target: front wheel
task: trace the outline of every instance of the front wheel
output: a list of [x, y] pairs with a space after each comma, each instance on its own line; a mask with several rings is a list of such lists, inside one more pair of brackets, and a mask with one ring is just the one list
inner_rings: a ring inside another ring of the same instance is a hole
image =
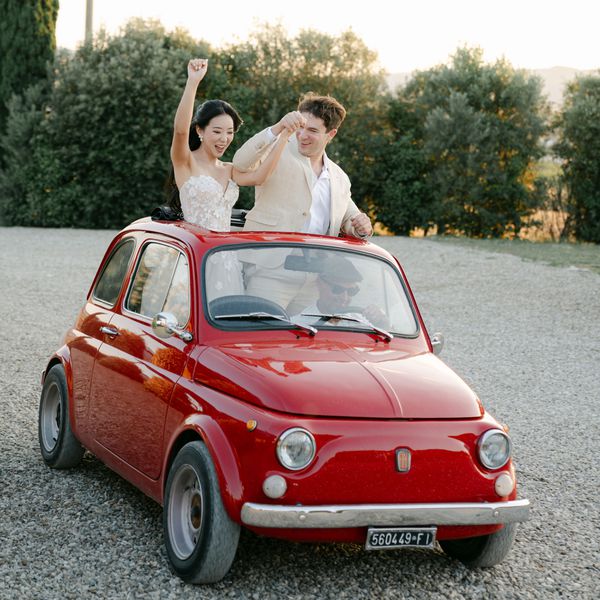
[[477, 537], [454, 540], [440, 540], [440, 545], [445, 553], [454, 558], [459, 560], [469, 567], [491, 567], [496, 565], [502, 561], [508, 553], [516, 536], [517, 525], [514, 523], [508, 523], [500, 530], [491, 534]]
[[228, 572], [235, 556], [240, 534], [240, 526], [231, 520], [224, 507], [214, 466], [206, 446], [201, 441], [194, 441], [185, 445], [177, 455], [170, 469], [166, 486], [163, 513], [163, 526], [167, 555], [176, 574], [186, 581], [193, 583], [211, 583], [221, 580]]
[[48, 372], [44, 382], [40, 401], [38, 427], [39, 440], [42, 457], [48, 466], [58, 469], [64, 469], [73, 467], [80, 463], [84, 453], [84, 449], [72, 432], [69, 415], [69, 402], [66, 378], [62, 365], [55, 365]]

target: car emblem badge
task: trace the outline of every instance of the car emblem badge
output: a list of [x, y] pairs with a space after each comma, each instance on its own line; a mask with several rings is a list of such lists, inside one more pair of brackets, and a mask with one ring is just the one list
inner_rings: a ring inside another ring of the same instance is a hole
[[411, 454], [409, 448], [401, 448], [396, 450], [396, 470], [401, 473], [409, 471], [411, 466]]

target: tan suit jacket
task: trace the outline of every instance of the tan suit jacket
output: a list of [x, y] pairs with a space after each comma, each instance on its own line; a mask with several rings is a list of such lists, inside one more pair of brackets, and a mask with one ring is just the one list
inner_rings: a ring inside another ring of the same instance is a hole
[[[296, 136], [292, 135], [277, 165], [268, 180], [263, 185], [255, 187], [255, 206], [246, 216], [245, 230], [295, 232], [300, 231], [309, 218], [312, 201], [312, 189], [315, 178], [309, 159], [299, 154]], [[351, 198], [349, 178], [339, 166], [326, 158], [329, 172], [331, 197], [329, 235], [338, 236], [341, 231], [349, 235], [358, 237], [350, 221], [356, 215], [360, 212]], [[240, 171], [250, 171], [257, 167], [265, 158], [273, 147], [272, 136], [266, 128], [248, 140], [233, 156], [233, 166]]]

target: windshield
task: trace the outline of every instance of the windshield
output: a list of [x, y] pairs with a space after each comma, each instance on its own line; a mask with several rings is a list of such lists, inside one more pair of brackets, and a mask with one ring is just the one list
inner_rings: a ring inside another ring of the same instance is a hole
[[225, 329], [268, 329], [297, 327], [311, 330], [342, 329], [388, 332], [394, 335], [413, 336], [418, 332], [417, 323], [398, 271], [386, 261], [367, 254], [325, 248], [289, 246], [254, 246], [249, 248], [215, 250], [206, 258], [204, 270], [204, 290], [208, 307], [208, 317], [219, 327]]

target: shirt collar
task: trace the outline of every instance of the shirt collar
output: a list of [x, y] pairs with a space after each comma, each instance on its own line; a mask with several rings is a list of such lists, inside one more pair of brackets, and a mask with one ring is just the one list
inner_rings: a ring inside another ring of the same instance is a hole
[[323, 178], [329, 179], [330, 178], [329, 171], [329, 159], [325, 153], [324, 152], [323, 159], [323, 167], [318, 179]]

